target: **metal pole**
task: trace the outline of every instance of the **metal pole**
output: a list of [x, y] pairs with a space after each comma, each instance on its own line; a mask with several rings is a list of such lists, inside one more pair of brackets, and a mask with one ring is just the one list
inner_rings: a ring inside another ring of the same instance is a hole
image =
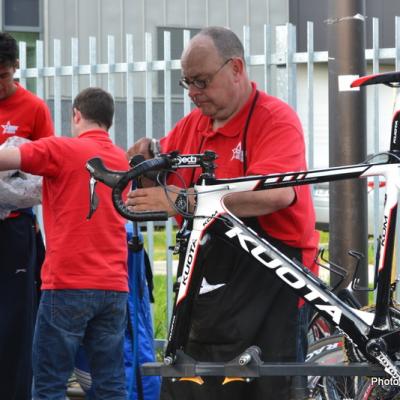
[[[350, 82], [357, 77], [365, 74], [365, 0], [329, 0], [328, 40], [329, 68], [329, 152], [330, 166], [344, 165], [362, 162], [366, 157], [366, 124], [365, 119], [366, 107], [364, 90], [355, 90], [350, 88]], [[355, 250], [363, 254], [364, 258], [360, 260], [360, 266], [358, 270], [360, 279], [358, 286], [368, 286], [368, 240], [367, 217], [367, 189], [365, 180], [349, 180], [330, 183], [330, 237], [329, 242], [330, 260], [344, 267], [349, 272], [349, 276], [342, 282], [341, 287], [346, 287], [350, 283], [356, 260], [347, 254], [350, 249]], [[362, 304], [367, 304], [367, 292], [356, 292], [356, 296]], [[337, 281], [336, 277], [331, 277], [332, 281]]]

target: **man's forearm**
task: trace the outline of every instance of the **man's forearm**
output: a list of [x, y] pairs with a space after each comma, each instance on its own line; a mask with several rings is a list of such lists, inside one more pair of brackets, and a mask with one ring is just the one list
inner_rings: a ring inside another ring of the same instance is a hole
[[293, 188], [289, 187], [287, 188], [271, 189], [269, 190], [234, 193], [225, 197], [224, 199], [224, 203], [228, 210], [239, 217], [247, 217], [267, 215], [290, 206], [295, 200], [295, 192]]
[[2, 171], [9, 170], [20, 169], [21, 165], [21, 159], [20, 150], [16, 147], [10, 147], [0, 150], [0, 170]]

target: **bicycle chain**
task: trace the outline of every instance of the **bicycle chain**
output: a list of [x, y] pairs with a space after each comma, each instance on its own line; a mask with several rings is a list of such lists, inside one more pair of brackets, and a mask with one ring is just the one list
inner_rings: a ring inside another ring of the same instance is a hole
[[[393, 378], [400, 381], [400, 373], [397, 367], [385, 352], [380, 351], [378, 354], [373, 356], [377, 361], [384, 369], [384, 371], [390, 375]], [[358, 358], [355, 352], [357, 348], [355, 344], [348, 335], [343, 332], [345, 346], [344, 347], [344, 351], [345, 357], [347, 362], [358, 362], [362, 361], [362, 358]], [[352, 347], [352, 354], [350, 354], [350, 347]], [[347, 339], [347, 345], [345, 344]]]
[[[344, 338], [344, 348], [345, 360], [348, 362], [365, 362], [366, 360], [364, 356], [360, 351], [357, 346], [349, 336], [343, 331], [339, 330], [340, 334], [342, 334]], [[371, 312], [375, 310], [375, 306], [366, 306], [359, 309], [362, 311]], [[393, 300], [392, 308], [396, 310], [400, 311], [400, 305], [397, 301]], [[392, 319], [396, 326], [400, 327], [400, 319]]]

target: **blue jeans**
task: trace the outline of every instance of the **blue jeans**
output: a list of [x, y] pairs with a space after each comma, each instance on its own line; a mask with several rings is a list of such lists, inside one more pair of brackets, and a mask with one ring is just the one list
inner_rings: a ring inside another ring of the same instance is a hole
[[297, 354], [296, 361], [299, 362], [304, 362], [306, 358], [308, 349], [308, 329], [311, 317], [312, 309], [313, 307], [306, 303], [301, 306], [298, 314], [297, 337], [297, 342], [296, 346], [297, 350]]
[[124, 357], [124, 337], [127, 319], [127, 293], [123, 292], [96, 290], [44, 290], [42, 295], [38, 312], [33, 344], [33, 373], [34, 377], [33, 394], [33, 400], [64, 400], [68, 381], [74, 368], [76, 355], [81, 343], [85, 349], [92, 374], [93, 386], [93, 392], [96, 400], [126, 400], [127, 396], [125, 380]]
[[[307, 354], [308, 346], [308, 335], [307, 335], [312, 309], [310, 305], [306, 303], [299, 309], [298, 316], [296, 344], [296, 362], [304, 362]], [[292, 379], [291, 398], [295, 400], [308, 398], [307, 383], [307, 376], [293, 376]]]

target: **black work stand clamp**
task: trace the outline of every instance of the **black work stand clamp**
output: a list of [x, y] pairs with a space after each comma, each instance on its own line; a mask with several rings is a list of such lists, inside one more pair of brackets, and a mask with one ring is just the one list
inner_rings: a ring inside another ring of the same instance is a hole
[[228, 362], [198, 362], [179, 349], [176, 354], [177, 358], [174, 364], [169, 365], [159, 362], [146, 363], [141, 366], [143, 375], [155, 375], [173, 379], [186, 378], [198, 376], [214, 376], [237, 377], [243, 378], [246, 381], [263, 376], [372, 376], [383, 377], [387, 375], [381, 366], [365, 362], [359, 363], [320, 364], [316, 363], [275, 363], [262, 361], [256, 347], [252, 346], [236, 358]]

